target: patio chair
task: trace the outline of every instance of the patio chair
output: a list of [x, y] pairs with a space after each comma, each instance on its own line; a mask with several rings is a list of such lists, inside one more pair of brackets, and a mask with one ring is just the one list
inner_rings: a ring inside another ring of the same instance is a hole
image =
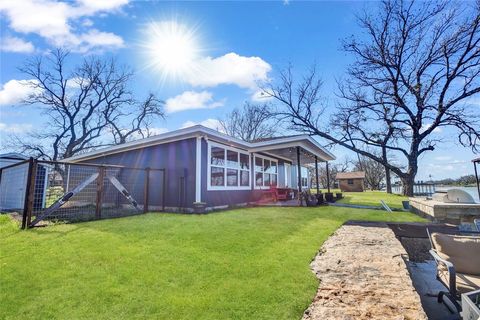
[[278, 200], [290, 200], [291, 198], [291, 189], [289, 188], [279, 188], [275, 186], [271, 186], [272, 191], [275, 193], [275, 198]]
[[480, 219], [474, 219], [474, 224], [478, 232], [480, 232]]
[[[462, 309], [458, 302], [461, 294], [480, 289], [480, 236], [463, 236], [438, 233], [431, 233], [427, 230], [432, 248], [429, 252], [433, 257], [437, 265], [436, 275], [438, 280], [449, 290], [439, 292], [437, 299], [439, 303], [445, 303], [444, 298], [446, 297], [454, 305], [459, 313]], [[445, 304], [451, 311], [450, 306]]]

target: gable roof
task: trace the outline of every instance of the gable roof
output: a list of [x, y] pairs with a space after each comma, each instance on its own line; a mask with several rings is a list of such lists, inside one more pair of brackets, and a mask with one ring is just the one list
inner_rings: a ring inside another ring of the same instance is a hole
[[0, 154], [0, 158], [3, 159], [21, 160], [25, 160], [29, 158], [29, 157], [26, 156], [19, 153], [3, 153], [5, 154]]
[[269, 148], [285, 146], [295, 143], [301, 146], [314, 154], [318, 154], [321, 159], [325, 161], [335, 160], [335, 156], [318, 143], [315, 139], [307, 135], [302, 135], [282, 137], [278, 137], [264, 141], [252, 142], [247, 142], [201, 125], [196, 125], [191, 127], [185, 128], [122, 144], [100, 149], [65, 159], [65, 161], [75, 162], [88, 160], [108, 155], [147, 147], [196, 137], [203, 137], [221, 143], [242, 149], [252, 152], [260, 152]]
[[365, 177], [365, 172], [363, 171], [356, 171], [352, 172], [341, 172], [336, 174], [336, 179], [364, 179]]
[[251, 142], [255, 143], [259, 142], [263, 142], [282, 139], [294, 137], [300, 137], [303, 135], [284, 135], [286, 136], [269, 137], [263, 138], [259, 138]]

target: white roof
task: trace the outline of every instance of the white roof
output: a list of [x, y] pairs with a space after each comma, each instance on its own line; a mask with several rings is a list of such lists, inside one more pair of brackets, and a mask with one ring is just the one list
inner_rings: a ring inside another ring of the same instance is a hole
[[[108, 155], [166, 143], [196, 137], [203, 137], [210, 140], [246, 150], [250, 152], [270, 152], [275, 156], [275, 151], [282, 150], [296, 146], [299, 146], [307, 152], [312, 154], [313, 156], [317, 156], [319, 161], [327, 161], [334, 160], [335, 156], [318, 143], [315, 139], [307, 135], [292, 136], [283, 138], [281, 137], [270, 140], [255, 142], [247, 142], [206, 127], [200, 125], [196, 125], [191, 127], [185, 128], [122, 144], [100, 149], [65, 159], [65, 161], [76, 162], [92, 159]], [[280, 157], [285, 157], [285, 155], [277, 155]]]

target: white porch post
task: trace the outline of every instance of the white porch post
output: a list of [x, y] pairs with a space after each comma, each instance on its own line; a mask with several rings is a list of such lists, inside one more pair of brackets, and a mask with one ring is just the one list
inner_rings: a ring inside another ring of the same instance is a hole
[[196, 170], [195, 187], [195, 202], [201, 202], [201, 169], [202, 171], [201, 162], [201, 144], [202, 138], [197, 136], [196, 141], [196, 167], [195, 172]]

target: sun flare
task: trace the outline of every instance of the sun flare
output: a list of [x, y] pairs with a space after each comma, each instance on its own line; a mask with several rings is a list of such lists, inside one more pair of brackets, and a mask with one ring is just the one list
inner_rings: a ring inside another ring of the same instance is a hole
[[147, 39], [144, 46], [147, 52], [149, 61], [148, 62], [149, 67], [153, 67], [162, 74], [163, 78], [180, 78], [193, 70], [195, 62], [199, 55], [199, 45], [193, 28], [189, 28], [185, 25], [172, 20], [173, 21], [153, 22], [149, 24]]

